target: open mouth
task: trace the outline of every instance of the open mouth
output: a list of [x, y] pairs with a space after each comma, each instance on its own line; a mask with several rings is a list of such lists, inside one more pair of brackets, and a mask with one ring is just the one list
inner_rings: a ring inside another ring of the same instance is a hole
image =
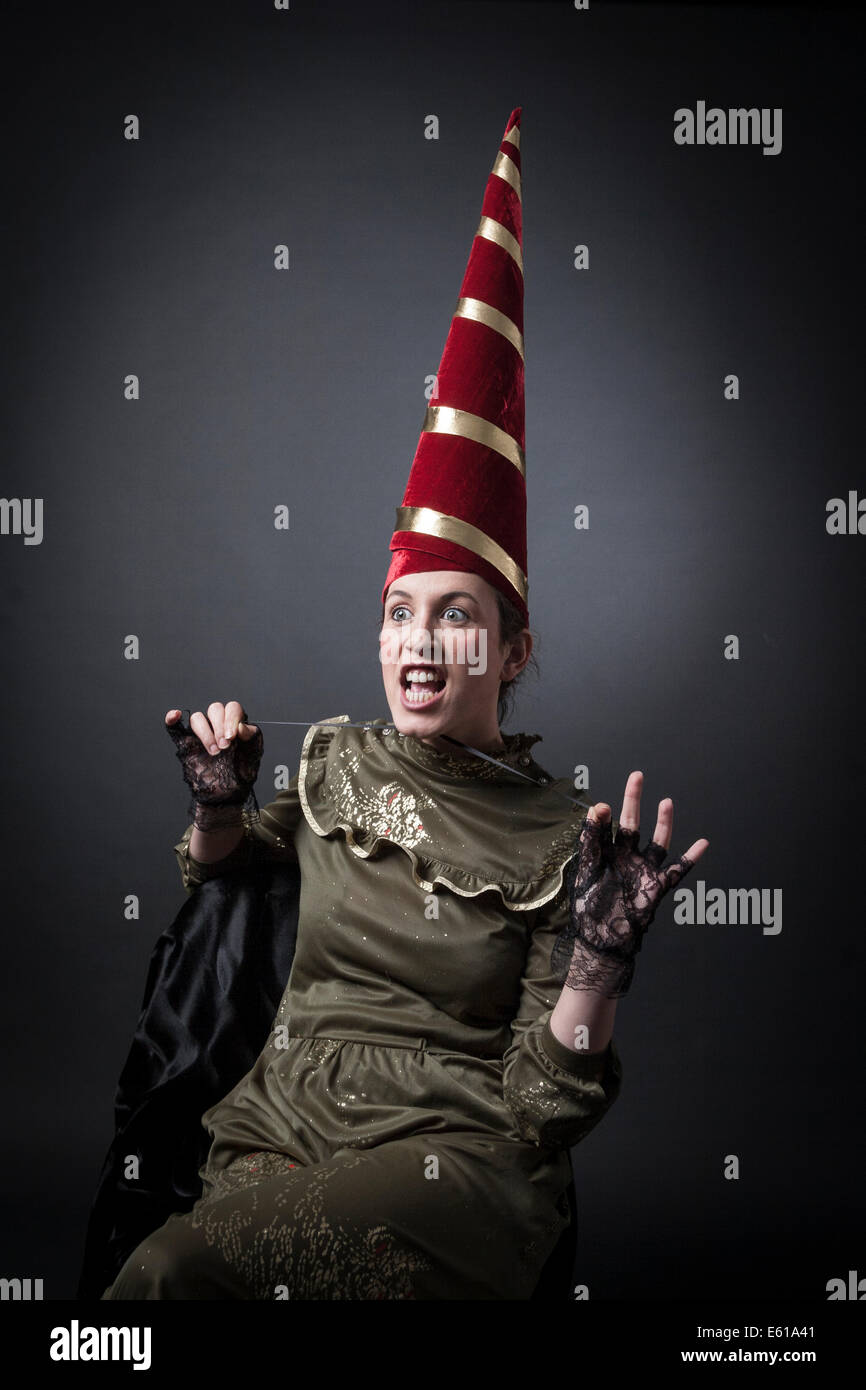
[[445, 689], [446, 681], [441, 672], [441, 668], [421, 665], [414, 667], [406, 667], [401, 674], [401, 699], [404, 707], [411, 709], [425, 708], [436, 703]]

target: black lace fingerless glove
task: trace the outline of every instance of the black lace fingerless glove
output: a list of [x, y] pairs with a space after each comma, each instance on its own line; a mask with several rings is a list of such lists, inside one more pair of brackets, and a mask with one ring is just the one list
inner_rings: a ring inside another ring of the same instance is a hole
[[636, 956], [662, 897], [694, 866], [685, 855], [664, 869], [660, 868], [668, 852], [653, 840], [640, 852], [638, 831], [615, 826], [586, 818], [577, 853], [565, 870], [564, 881], [569, 907], [569, 923], [558, 936], [551, 953], [551, 968], [559, 983], [575, 989], [594, 990], [613, 1000], [627, 994], [634, 976]]
[[[181, 719], [174, 724], [165, 726], [175, 746], [175, 752], [182, 765], [184, 779], [191, 792], [188, 814], [196, 828], [205, 832], [240, 826], [247, 826], [260, 819], [258, 803], [253, 788], [259, 771], [263, 750], [263, 735], [260, 727], [252, 738], [243, 741], [237, 733], [227, 748], [214, 755], [209, 753], [199, 738]], [[247, 722], [245, 712], [242, 722]]]

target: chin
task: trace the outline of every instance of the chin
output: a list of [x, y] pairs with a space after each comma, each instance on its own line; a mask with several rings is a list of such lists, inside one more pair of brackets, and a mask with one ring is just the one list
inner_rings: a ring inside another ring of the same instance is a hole
[[415, 714], [399, 707], [393, 721], [401, 733], [410, 734], [417, 736], [430, 737], [448, 730], [449, 720], [437, 712], [434, 716], [432, 712], [425, 717], [422, 713]]
[[441, 707], [427, 711], [423, 707], [416, 710], [407, 709], [402, 703], [400, 689], [395, 696], [388, 701], [393, 723], [400, 733], [428, 738], [446, 732], [453, 721], [452, 712]]

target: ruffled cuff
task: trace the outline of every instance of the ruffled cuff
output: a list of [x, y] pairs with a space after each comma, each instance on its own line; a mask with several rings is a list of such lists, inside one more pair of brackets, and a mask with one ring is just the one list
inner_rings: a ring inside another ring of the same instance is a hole
[[184, 889], [189, 895], [202, 883], [235, 870], [245, 868], [250, 864], [255, 851], [255, 838], [249, 825], [245, 822], [243, 827], [244, 835], [235, 849], [221, 859], [208, 863], [199, 862], [190, 854], [189, 847], [194, 827], [192, 823], [188, 826], [181, 839], [173, 848], [179, 865]]

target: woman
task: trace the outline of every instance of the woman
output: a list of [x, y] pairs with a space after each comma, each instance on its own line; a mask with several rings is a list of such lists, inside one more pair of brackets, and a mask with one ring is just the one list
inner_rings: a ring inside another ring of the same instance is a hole
[[[632, 900], [614, 901], [630, 871], [645, 876], [644, 915], [685, 868], [653, 869], [633, 847], [598, 875], [597, 836], [584, 834], [584, 852], [546, 870], [557, 827], [575, 842], [578, 821], [556, 794], [570, 784], [536, 785], [453, 747], [452, 737], [538, 779], [545, 775], [525, 752], [535, 737], [500, 734], [496, 711], [500, 692], [527, 665], [533, 643], [528, 629], [503, 639], [498, 594], [485, 580], [468, 572], [435, 570], [404, 575], [390, 587], [381, 634], [384, 685], [396, 732], [315, 726], [306, 737], [298, 778], [254, 819], [242, 816], [262, 740], [236, 701], [192, 715], [190, 736], [177, 739], [191, 779], [211, 804], [199, 803], [195, 823], [180, 844], [188, 888], [248, 855], [296, 856], [301, 867], [302, 903], [295, 964], [269, 1041], [252, 1071], [203, 1120], [214, 1139], [202, 1176], [204, 1195], [189, 1214], [174, 1216], [132, 1254], [105, 1298], [528, 1298], [567, 1218], [563, 1197], [571, 1177], [568, 1149], [597, 1124], [619, 1093], [621, 1070], [612, 1035], [617, 993], [641, 939]], [[466, 651], [488, 647], [487, 670], [473, 675], [467, 662], [437, 662], [445, 681], [419, 698], [406, 692], [420, 652], [437, 634], [464, 634]], [[629, 777], [619, 825], [633, 837], [638, 829], [641, 773]], [[572, 947], [572, 970], [560, 990], [549, 962], [558, 938]], [[671, 841], [672, 803], [661, 801], [653, 841], [665, 851]], [[571, 917], [567, 892], [551, 893], [566, 866], [586, 906]], [[340, 816], [366, 796], [367, 811], [352, 814], [351, 832], [336, 830]], [[589, 812], [589, 823], [609, 828], [610, 807], [600, 803]], [[380, 810], [402, 827], [392, 843]], [[687, 856], [694, 863], [707, 845], [699, 840]], [[180, 710], [166, 715], [169, 730], [178, 724]]]
[[264, 741], [237, 701], [195, 712], [186, 731], [176, 709], [165, 717], [192, 792], [192, 823], [176, 848], [186, 889], [262, 857], [294, 860], [300, 868], [301, 897], [295, 958], [270, 1037], [250, 1072], [201, 1118], [213, 1140], [201, 1173], [202, 1195], [190, 1212], [173, 1215], [132, 1253], [103, 1298], [527, 1299], [568, 1218], [569, 1150], [598, 1123], [618, 1095], [622, 1068], [612, 1038], [616, 1000], [629, 988], [636, 952], [661, 897], [706, 850], [705, 839], [665, 870], [673, 803], [661, 801], [653, 841], [642, 854], [637, 847], [642, 775], [631, 773], [615, 840], [604, 802], [583, 815], [566, 780], [554, 783], [530, 755], [538, 735], [501, 733], [502, 697], [532, 657], [527, 596], [520, 108], [511, 113], [487, 186], [481, 216], [391, 543], [392, 557], [383, 590], [380, 659], [392, 722], [353, 726], [346, 715], [308, 729], [297, 775], [260, 813], [253, 789]]

